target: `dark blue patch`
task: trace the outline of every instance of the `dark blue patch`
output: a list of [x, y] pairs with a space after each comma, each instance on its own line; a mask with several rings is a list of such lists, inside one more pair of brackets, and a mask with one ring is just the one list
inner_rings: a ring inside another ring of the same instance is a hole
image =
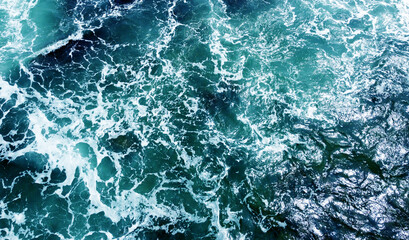
[[122, 5], [126, 4], [130, 4], [134, 2], [136, 0], [114, 0], [114, 3], [117, 4]]
[[18, 157], [14, 160], [11, 162], [14, 164], [22, 169], [23, 169], [34, 172], [41, 172], [45, 170], [48, 158], [45, 156], [41, 154], [33, 152], [30, 152], [26, 153], [22, 156]]
[[79, 40], [69, 40], [68, 43], [53, 51], [45, 55], [38, 57], [34, 62], [47, 65], [59, 63], [62, 64], [66, 63], [75, 62], [80, 63], [85, 60], [83, 57], [89, 50], [93, 43], [93, 42], [98, 40], [93, 31], [88, 31], [84, 33], [83, 39]]
[[108, 150], [116, 152], [121, 152], [123, 153], [128, 151], [129, 150], [135, 150], [140, 149], [140, 146], [141, 142], [137, 136], [133, 133], [129, 132], [125, 135], [121, 135], [115, 138], [109, 138], [107, 134], [104, 136], [102, 140], [103, 144]]
[[65, 170], [62, 170], [58, 168], [56, 168], [52, 170], [50, 177], [51, 177], [50, 182], [51, 183], [57, 184], [65, 181], [66, 177], [66, 175]]
[[276, 2], [276, 0], [268, 0], [264, 1], [252, 0], [223, 0], [227, 7], [227, 12], [230, 14], [234, 14], [243, 13], [243, 16], [256, 13], [262, 11], [266, 11], [272, 7]]
[[24, 139], [27, 131], [28, 131], [29, 124], [28, 113], [20, 108], [16, 107], [9, 110], [9, 111], [4, 118], [1, 125], [0, 126], [0, 133], [5, 141], [12, 143], [16, 141], [19, 141]]

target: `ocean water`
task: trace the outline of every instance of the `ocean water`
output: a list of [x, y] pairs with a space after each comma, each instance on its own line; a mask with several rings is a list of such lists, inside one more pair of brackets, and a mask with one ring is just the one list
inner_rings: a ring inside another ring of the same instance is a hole
[[409, 2], [404, 0], [61, 0], [0, 0], [0, 239], [385, 239], [409, 239]]

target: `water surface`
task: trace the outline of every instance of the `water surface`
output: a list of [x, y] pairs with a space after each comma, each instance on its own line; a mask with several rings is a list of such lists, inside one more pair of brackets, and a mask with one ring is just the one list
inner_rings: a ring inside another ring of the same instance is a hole
[[140, 0], [0, 0], [0, 237], [6, 239], [396, 239], [409, 239], [409, 3], [397, 0], [288, 0], [284, 1], [268, 0]]

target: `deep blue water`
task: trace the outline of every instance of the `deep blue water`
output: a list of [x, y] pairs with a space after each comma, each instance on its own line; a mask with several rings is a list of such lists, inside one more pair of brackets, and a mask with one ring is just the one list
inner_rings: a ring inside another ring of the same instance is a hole
[[140, 0], [0, 0], [0, 239], [409, 239], [409, 2], [396, 0], [208, 0]]

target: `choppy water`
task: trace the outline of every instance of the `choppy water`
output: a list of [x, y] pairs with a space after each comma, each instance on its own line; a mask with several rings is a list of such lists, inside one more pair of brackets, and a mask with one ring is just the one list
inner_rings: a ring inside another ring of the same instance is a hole
[[5, 239], [364, 239], [409, 239], [409, 3], [404, 0], [268, 0], [264, 1], [250, 0], [0, 0], [0, 238]]

